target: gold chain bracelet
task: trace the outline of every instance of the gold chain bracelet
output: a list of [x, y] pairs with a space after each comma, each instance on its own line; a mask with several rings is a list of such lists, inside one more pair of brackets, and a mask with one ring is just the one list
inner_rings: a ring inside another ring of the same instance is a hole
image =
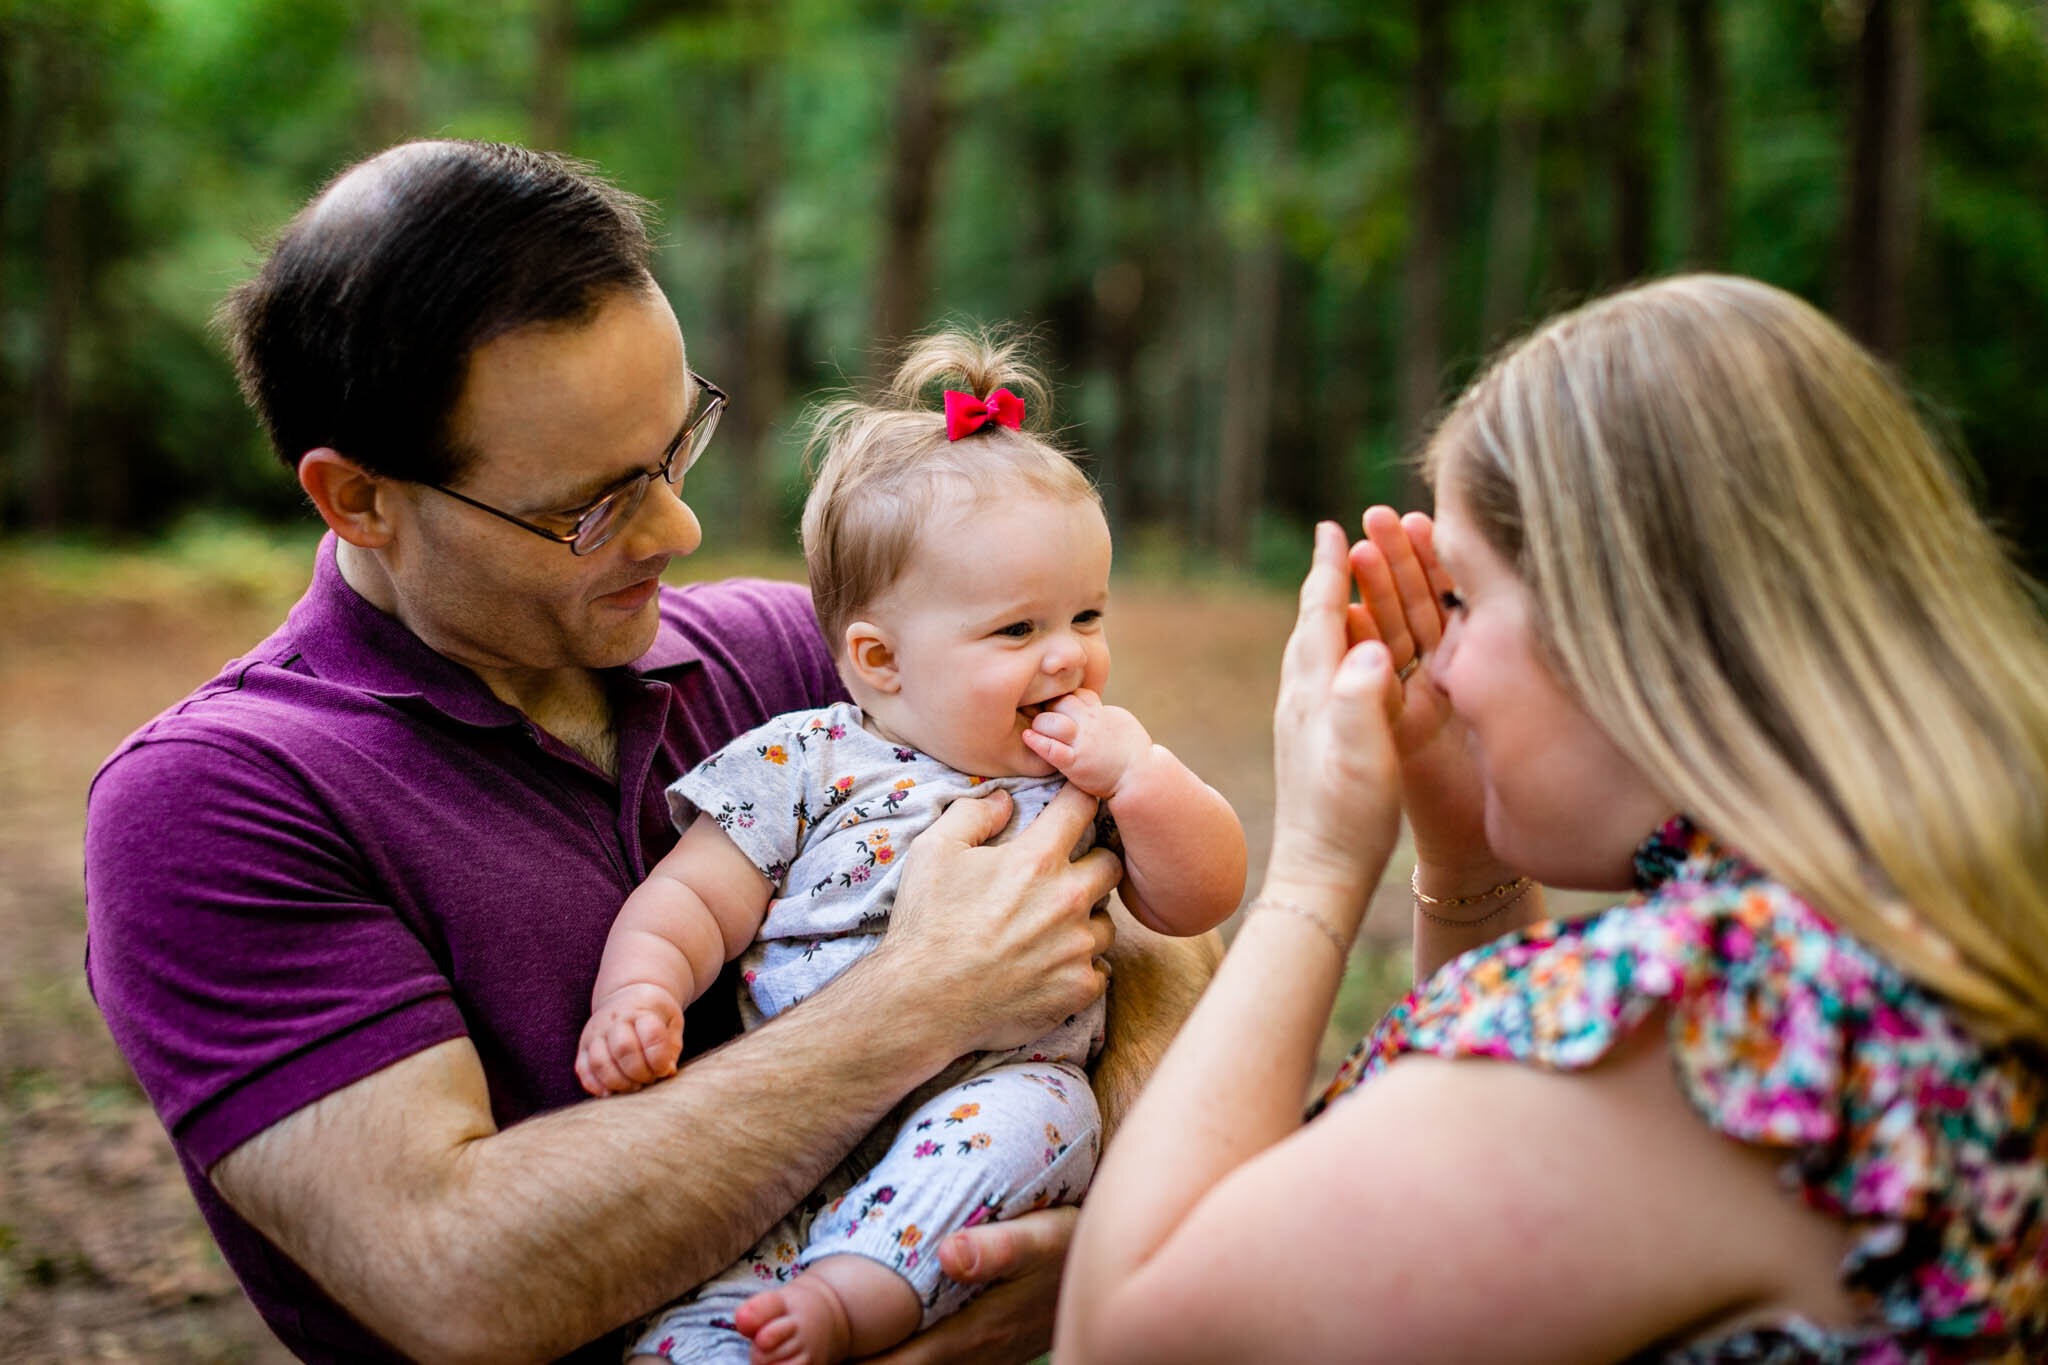
[[1245, 919], [1262, 910], [1279, 911], [1307, 921], [1323, 934], [1337, 951], [1341, 962], [1349, 963], [1350, 949], [1337, 930], [1322, 917], [1306, 907], [1297, 903], [1261, 895], [1255, 898], [1245, 907]]
[[[1519, 876], [1482, 892], [1460, 897], [1437, 898], [1423, 892], [1419, 887], [1419, 865], [1411, 876], [1411, 889], [1418, 913], [1431, 922], [1448, 927], [1467, 928], [1484, 924], [1498, 917], [1523, 898], [1533, 884], [1528, 875]], [[1470, 919], [1461, 919], [1432, 913], [1429, 907], [1455, 907], [1479, 903], [1508, 892], [1514, 893], [1485, 915]]]

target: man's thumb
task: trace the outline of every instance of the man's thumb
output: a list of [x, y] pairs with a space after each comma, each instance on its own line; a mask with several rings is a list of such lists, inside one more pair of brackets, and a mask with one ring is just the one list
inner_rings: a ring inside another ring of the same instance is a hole
[[945, 1239], [940, 1246], [941, 1267], [951, 1277], [963, 1283], [984, 1284], [1025, 1273], [1042, 1264], [1055, 1262], [1065, 1255], [1078, 1211], [1069, 1206], [1025, 1214], [1014, 1220], [966, 1229]]
[[933, 824], [924, 838], [935, 833], [966, 846], [977, 846], [998, 834], [1008, 823], [1012, 814], [1012, 803], [1008, 791], [996, 787], [984, 797], [955, 799]]

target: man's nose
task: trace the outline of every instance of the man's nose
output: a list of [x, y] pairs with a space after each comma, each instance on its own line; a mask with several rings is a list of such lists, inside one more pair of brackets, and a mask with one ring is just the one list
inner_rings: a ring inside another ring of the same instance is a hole
[[703, 538], [702, 526], [692, 508], [682, 499], [681, 490], [656, 477], [621, 535], [628, 558], [636, 561], [665, 555], [686, 556], [700, 547]]

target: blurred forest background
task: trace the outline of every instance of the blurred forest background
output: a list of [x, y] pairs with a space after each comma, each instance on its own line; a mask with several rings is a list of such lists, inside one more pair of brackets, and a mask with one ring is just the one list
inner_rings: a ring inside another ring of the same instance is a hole
[[516, 140], [580, 155], [664, 209], [662, 275], [700, 367], [737, 399], [697, 493], [716, 539], [786, 545], [798, 490], [793, 424], [808, 396], [866, 374], [877, 345], [947, 317], [1017, 320], [1038, 327], [1072, 441], [1094, 455], [1122, 542], [1225, 567], [1296, 561], [1306, 518], [1353, 515], [1369, 499], [1412, 497], [1399, 457], [1490, 349], [1545, 313], [1626, 281], [1692, 266], [1753, 273], [1821, 303], [1900, 367], [1934, 419], [1973, 459], [1976, 491], [2038, 574], [2048, 569], [2048, 387], [2031, 372], [2048, 307], [2048, 11], [2028, 0], [835, 0], [0, 0], [0, 531], [148, 536], [200, 513], [292, 519], [300, 502], [241, 407], [209, 315], [270, 234], [338, 167], [396, 139], [431, 134]]
[[[864, 378], [883, 344], [949, 317], [1035, 326], [1071, 442], [1095, 459], [1126, 565], [1153, 570], [1118, 588], [1118, 695], [1234, 801], [1260, 853], [1272, 803], [1268, 714], [1309, 518], [1353, 519], [1367, 500], [1420, 501], [1402, 462], [1435, 410], [1499, 344], [1547, 313], [1630, 280], [1700, 266], [1770, 279], [1828, 308], [1899, 366], [1932, 420], [1969, 456], [1974, 491], [2038, 576], [2048, 576], [2048, 386], [2031, 373], [2048, 314], [2048, 2], [2017, 0], [291, 0], [0, 0], [0, 811], [0, 1360], [269, 1364], [283, 1359], [210, 1246], [158, 1124], [101, 1025], [82, 981], [81, 793], [118, 738], [270, 629], [306, 580], [315, 523], [241, 404], [210, 314], [276, 230], [338, 168], [395, 140], [429, 134], [517, 140], [581, 156], [664, 210], [660, 273], [699, 367], [736, 400], [691, 490], [711, 539], [689, 576], [762, 569], [791, 577], [799, 416], [811, 395]], [[1406, 978], [1406, 863], [1396, 860], [1326, 1036], [1325, 1074]]]

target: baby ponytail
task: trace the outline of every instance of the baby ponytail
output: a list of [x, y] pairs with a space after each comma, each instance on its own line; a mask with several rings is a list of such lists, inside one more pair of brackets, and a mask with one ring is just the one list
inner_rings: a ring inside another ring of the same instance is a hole
[[[804, 461], [813, 481], [802, 519], [802, 538], [814, 604], [828, 640], [838, 650], [847, 624], [894, 583], [909, 563], [920, 529], [955, 502], [1022, 492], [1100, 503], [1098, 495], [1073, 458], [1042, 434], [1051, 417], [1051, 391], [1021, 335], [1010, 329], [946, 329], [916, 339], [907, 346], [872, 401], [847, 396], [818, 406], [810, 416]], [[949, 436], [945, 393], [951, 390], [984, 404], [1004, 389], [1021, 401], [1023, 411], [1014, 426], [1002, 416], [978, 425], [957, 440]]]

